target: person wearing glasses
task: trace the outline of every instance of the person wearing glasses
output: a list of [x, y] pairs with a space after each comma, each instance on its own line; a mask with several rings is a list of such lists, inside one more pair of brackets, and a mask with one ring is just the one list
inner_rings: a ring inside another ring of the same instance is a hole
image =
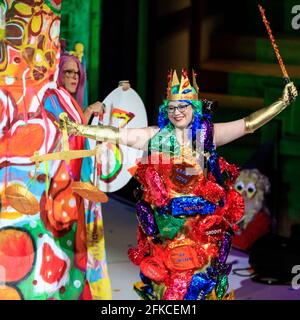
[[286, 85], [280, 98], [272, 104], [238, 120], [225, 123], [213, 123], [211, 103], [199, 97], [195, 74], [193, 74], [193, 87], [190, 83], [187, 72], [183, 69], [180, 83], [175, 70], [169, 74], [167, 96], [159, 110], [158, 126], [135, 129], [118, 129], [111, 127], [88, 126], [75, 123], [66, 118], [60, 120], [67, 125], [69, 135], [78, 135], [102, 141], [124, 144], [135, 148], [142, 149], [148, 152], [132, 171], [142, 187], [135, 193], [137, 198], [136, 213], [138, 220], [138, 232], [137, 247], [128, 249], [129, 260], [140, 267], [141, 281], [134, 285], [135, 291], [144, 299], [183, 300], [220, 299], [233, 299], [233, 293], [227, 293], [230, 267], [226, 262], [231, 246], [231, 239], [244, 212], [244, 204], [242, 196], [235, 190], [234, 183], [239, 174], [237, 168], [218, 155], [217, 148], [256, 130], [269, 121], [294, 101], [297, 96], [297, 90], [292, 82]]
[[[86, 79], [86, 75], [81, 63], [78, 58], [73, 55], [64, 52], [61, 56], [59, 66], [58, 82], [59, 86], [64, 87], [72, 96], [83, 109], [84, 102], [84, 86]], [[98, 113], [100, 117], [105, 111], [105, 106], [102, 102], [98, 101], [84, 108], [84, 116], [88, 124], [93, 114]]]

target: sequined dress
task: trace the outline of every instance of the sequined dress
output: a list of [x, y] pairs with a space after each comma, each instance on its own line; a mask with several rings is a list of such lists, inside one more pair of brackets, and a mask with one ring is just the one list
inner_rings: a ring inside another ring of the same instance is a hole
[[226, 261], [231, 245], [231, 239], [237, 223], [243, 215], [244, 207], [243, 199], [238, 192], [234, 190], [233, 185], [238, 173], [236, 166], [227, 163], [223, 158], [218, 156], [213, 141], [213, 125], [209, 115], [204, 115], [201, 120], [201, 133], [198, 139], [200, 148], [194, 149], [180, 146], [170, 126], [163, 129], [150, 140], [148, 157], [143, 159], [137, 165], [136, 178], [140, 182], [142, 192], [136, 206], [136, 213], [138, 221], [137, 247], [128, 249], [129, 258], [134, 264], [139, 265], [141, 281], [134, 285], [134, 290], [144, 299], [157, 300], [192, 300], [215, 299], [232, 299], [234, 294], [227, 294], [228, 284], [228, 277], [231, 267]]

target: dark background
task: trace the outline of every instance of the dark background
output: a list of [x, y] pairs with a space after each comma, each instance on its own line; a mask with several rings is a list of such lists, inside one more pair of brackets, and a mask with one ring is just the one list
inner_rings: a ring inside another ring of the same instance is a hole
[[[89, 48], [89, 101], [102, 100], [117, 86], [120, 80], [129, 80], [133, 89], [140, 95], [146, 107], [149, 126], [157, 123], [158, 108], [165, 94], [167, 70], [175, 67], [179, 73], [182, 68], [195, 69], [198, 73], [198, 83], [200, 90], [200, 97], [218, 102], [218, 108], [213, 116], [213, 122], [223, 122], [239, 119], [260, 108], [273, 102], [281, 95], [284, 84], [280, 69], [258, 9], [258, 2], [263, 6], [290, 76], [296, 86], [300, 87], [300, 30], [293, 30], [291, 23], [293, 17], [292, 8], [299, 3], [295, 0], [255, 0], [216, 2], [205, 0], [91, 0]], [[299, 100], [254, 134], [246, 136], [218, 149], [219, 154], [241, 167], [256, 167], [271, 179], [272, 191], [268, 204], [279, 233], [285, 234], [289, 233], [290, 225], [300, 221], [300, 172], [298, 168], [300, 157], [300, 109]], [[114, 194], [121, 197], [127, 201], [134, 202], [132, 192], [137, 183], [132, 179], [128, 185]], [[69, 36], [77, 37], [81, 35], [80, 30], [72, 31]], [[70, 15], [70, 5], [64, 12]], [[76, 9], [73, 14], [80, 14]]]

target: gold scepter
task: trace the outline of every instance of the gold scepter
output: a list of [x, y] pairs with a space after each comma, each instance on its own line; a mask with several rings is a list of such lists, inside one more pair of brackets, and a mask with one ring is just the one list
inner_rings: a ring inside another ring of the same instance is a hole
[[[95, 150], [69, 150], [68, 136], [66, 122], [68, 119], [67, 113], [61, 113], [60, 118], [62, 130], [63, 142], [62, 140], [63, 150], [60, 152], [50, 153], [41, 155], [36, 151], [30, 159], [31, 162], [35, 162], [36, 171], [39, 167], [40, 162], [48, 161], [63, 160], [69, 165], [70, 160], [97, 155], [100, 151], [100, 146], [96, 146]], [[33, 194], [29, 191], [28, 187], [17, 183], [13, 183], [4, 189], [5, 204], [8, 204], [18, 212], [29, 215], [34, 215], [38, 213], [40, 209], [39, 202]], [[108, 197], [97, 187], [92, 185], [91, 183], [78, 181], [72, 181], [71, 187], [73, 191], [83, 198], [85, 198], [91, 201], [108, 202]]]
[[[95, 149], [91, 150], [70, 150], [69, 147], [67, 128], [68, 115], [65, 113], [61, 113], [59, 117], [60, 119], [60, 125], [62, 133], [62, 140], [63, 150], [59, 152], [45, 154], [40, 156], [36, 151], [29, 161], [35, 162], [37, 169], [40, 162], [47, 161], [64, 160], [68, 166], [71, 160], [76, 159], [88, 157], [95, 156], [100, 153], [100, 145], [96, 145]], [[105, 193], [101, 191], [98, 187], [93, 185], [89, 182], [76, 181], [72, 181], [71, 185], [73, 192], [77, 193], [83, 198], [96, 202], [107, 202], [108, 198]]]
[[[283, 74], [283, 78], [286, 85], [287, 84], [291, 82], [285, 66], [281, 57], [278, 46], [272, 33], [272, 31], [269, 23], [266, 17], [265, 13], [265, 9], [260, 5], [258, 5], [262, 18], [264, 24], [267, 30], [270, 40], [280, 66], [281, 70]], [[295, 97], [291, 97], [293, 96], [290, 93], [291, 100], [294, 101], [295, 99]]]
[[70, 160], [82, 158], [86, 157], [95, 156], [99, 151], [99, 146], [98, 146], [93, 150], [70, 150], [69, 147], [68, 140], [68, 136], [66, 124], [68, 117], [66, 113], [61, 113], [59, 117], [62, 125], [63, 149], [62, 151], [41, 155], [37, 152], [35, 152], [33, 156], [30, 159], [30, 161], [35, 162], [37, 167], [38, 167], [40, 162], [46, 161], [63, 160], [68, 164], [70, 163]]

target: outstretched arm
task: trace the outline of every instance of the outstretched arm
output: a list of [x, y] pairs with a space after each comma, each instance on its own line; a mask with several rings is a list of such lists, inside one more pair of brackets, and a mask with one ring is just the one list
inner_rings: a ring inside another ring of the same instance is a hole
[[244, 119], [239, 119], [239, 120], [223, 123], [218, 123], [214, 124], [214, 143], [216, 147], [224, 145], [245, 135], [245, 123]]
[[298, 94], [296, 87], [292, 84], [294, 83], [290, 83], [285, 86], [282, 97], [272, 104], [253, 113], [243, 119], [225, 123], [218, 123], [214, 124], [214, 143], [216, 146], [220, 146], [224, 145], [245, 135], [245, 134], [252, 133], [259, 128], [268, 122], [277, 115], [283, 110], [290, 104], [294, 101]]
[[115, 127], [111, 126], [99, 126], [83, 125], [69, 120], [68, 116], [65, 114], [60, 114], [61, 124], [61, 128], [67, 127], [68, 135], [74, 135], [83, 136], [87, 138], [93, 139], [97, 141], [108, 142], [126, 145], [133, 148], [146, 150], [148, 145], [148, 141], [159, 131], [158, 127], [149, 127], [134, 129], [136, 128], [127, 128], [119, 129]]
[[119, 143], [125, 145], [138, 149], [145, 150], [145, 152], [148, 148], [148, 143], [151, 138], [159, 131], [159, 128], [154, 126], [150, 126], [152, 127], [138, 128], [140, 129], [131, 128], [125, 129], [127, 128], [121, 129], [120, 130], [120, 139]]

